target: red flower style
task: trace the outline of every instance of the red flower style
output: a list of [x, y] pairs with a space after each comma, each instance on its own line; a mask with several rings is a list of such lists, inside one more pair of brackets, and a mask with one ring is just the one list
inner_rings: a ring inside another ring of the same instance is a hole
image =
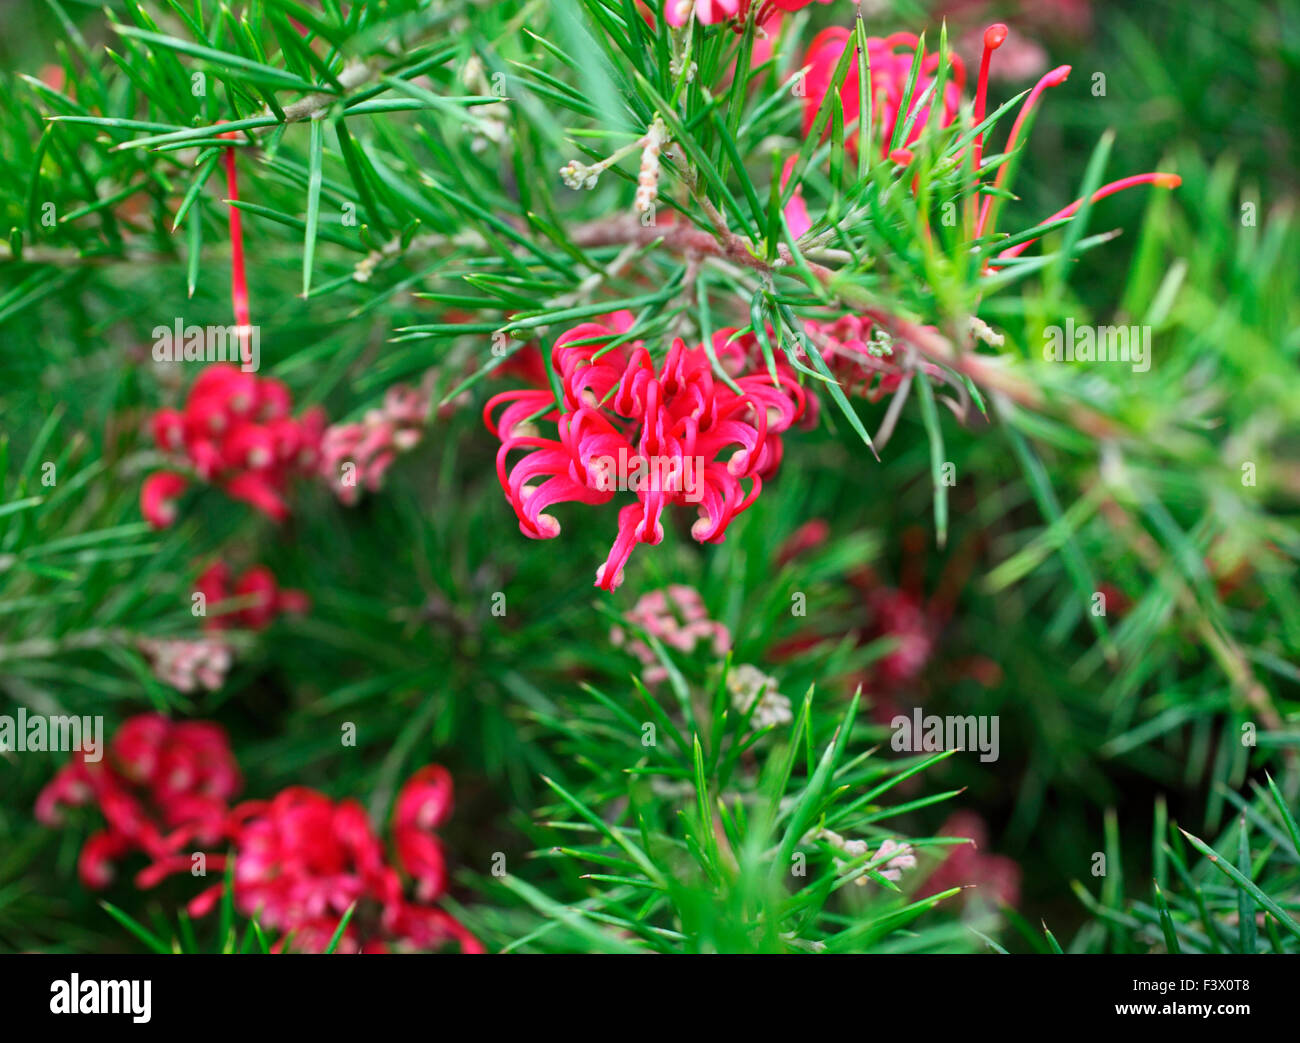
[[[456, 941], [463, 952], [483, 952], [483, 947], [463, 925], [432, 904], [446, 889], [446, 872], [441, 843], [433, 831], [451, 813], [452, 781], [444, 768], [429, 765], [410, 778], [398, 794], [391, 821], [397, 867], [391, 865], [361, 803], [350, 799], [336, 801], [310, 788], [290, 786], [269, 801], [243, 803], [229, 815], [228, 832], [234, 851], [234, 903], [241, 913], [293, 938], [290, 943], [298, 951], [324, 951], [345, 911], [355, 903], [357, 908], [338, 946], [338, 952], [386, 952], [392, 949], [432, 949]], [[211, 910], [224, 890], [224, 882], [198, 895], [189, 905], [194, 916]], [[402, 873], [414, 883], [415, 899], [408, 899]]]
[[[234, 626], [255, 631], [265, 629], [280, 614], [286, 612], [299, 614], [309, 610], [310, 601], [306, 594], [298, 590], [280, 588], [274, 574], [264, 566], [254, 566], [245, 571], [232, 586], [230, 569], [224, 562], [215, 562], [202, 572], [195, 582], [196, 592], [203, 595], [205, 603], [205, 628], [213, 631], [226, 629]], [[242, 608], [228, 613], [212, 614], [207, 610], [232, 599], [251, 602]]]
[[[260, 378], [233, 365], [219, 364], [206, 368], [192, 386], [183, 410], [161, 409], [152, 417], [151, 428], [157, 445], [200, 479], [218, 486], [233, 498], [244, 501], [276, 521], [282, 521], [289, 512], [283, 497], [290, 477], [316, 471], [324, 422], [323, 412], [314, 409], [291, 418], [292, 401], [289, 391], [278, 379]], [[189, 486], [187, 477], [174, 471], [162, 471], [148, 476], [141, 491], [141, 509], [147, 521], [158, 529], [175, 521], [175, 499]]]
[[[923, 109], [919, 105], [936, 78], [940, 56], [935, 52], [923, 58], [912, 96], [915, 100], [907, 114], [901, 110], [919, 39], [911, 33], [896, 33], [886, 37], [867, 40], [872, 116], [879, 129], [880, 156], [906, 165], [914, 159], [909, 147], [917, 141], [928, 123], [932, 102]], [[811, 133], [819, 109], [830, 88], [836, 66], [854, 34], [848, 28], [832, 27], [815, 36], [806, 55], [807, 79], [803, 119], [804, 136]], [[972, 116], [975, 127], [985, 119], [992, 56], [1008, 39], [1009, 29], [998, 22], [985, 29]], [[1016, 118], [1003, 151], [1013, 153], [1023, 126], [1045, 89], [1065, 83], [1071, 67], [1059, 66], [1041, 76], [1026, 98]], [[1089, 202], [1096, 202], [1122, 190], [1142, 184], [1174, 189], [1182, 183], [1178, 176], [1160, 171], [1126, 177], [1102, 186], [1093, 193]], [[951, 56], [952, 74], [945, 86], [939, 124], [946, 127], [956, 119], [966, 76], [964, 62], [956, 55]], [[971, 208], [968, 223], [973, 236], [992, 237], [997, 222], [996, 192]], [[841, 90], [845, 125], [854, 124], [860, 119], [857, 62], [850, 62]], [[977, 177], [982, 169], [984, 134], [980, 131], [971, 142], [970, 160]], [[990, 262], [990, 266], [1015, 258], [1036, 241], [1032, 239], [1003, 250]], [[1086, 202], [1080, 199], [1047, 218], [1044, 224], [1072, 216]], [[914, 116], [911, 131], [891, 150], [895, 127]], [[1010, 167], [1003, 163], [993, 179], [994, 189], [1001, 188]], [[855, 126], [846, 143], [851, 155], [855, 155], [860, 129]], [[797, 207], [786, 215], [792, 227], [802, 222]]]
[[188, 870], [193, 845], [217, 843], [224, 833], [229, 800], [239, 791], [242, 781], [223, 728], [207, 722], [173, 722], [160, 715], [148, 714], [127, 719], [116, 732], [103, 759], [91, 762], [81, 751], [40, 791], [34, 808], [37, 819], [48, 826], [60, 824], [62, 808], [95, 803], [107, 824], [83, 844], [78, 863], [79, 877], [88, 888], [103, 888], [114, 878], [114, 862], [131, 852], [141, 852], [152, 861], [136, 878], [143, 888], [180, 866]]
[[[551, 359], [564, 394], [559, 410], [549, 390], [527, 389], [496, 394], [485, 406], [484, 423], [502, 442], [497, 458], [498, 477], [527, 537], [556, 538], [561, 524], [545, 510], [559, 501], [604, 504], [621, 488], [636, 492], [637, 502], [620, 510], [617, 536], [606, 562], [597, 570], [596, 587], [613, 591], [622, 581], [624, 566], [636, 543], [658, 544], [663, 538], [662, 512], [670, 504], [694, 504], [701, 515], [690, 530], [698, 542], [721, 542], [732, 519], [752, 504], [782, 456], [779, 434], [804, 415], [806, 397], [788, 364], [777, 366], [777, 381], [750, 364], [755, 349], [749, 338], [732, 339], [733, 330], [718, 331], [713, 348], [722, 365], [735, 374], [740, 395], [714, 376], [706, 349], [676, 340], [658, 368], [642, 342], [612, 343], [631, 330], [632, 314], [622, 311], [603, 324], [586, 322], [558, 338]], [[540, 437], [534, 424], [538, 419], [556, 424], [558, 440]], [[519, 449], [527, 454], [510, 467], [507, 458]]]

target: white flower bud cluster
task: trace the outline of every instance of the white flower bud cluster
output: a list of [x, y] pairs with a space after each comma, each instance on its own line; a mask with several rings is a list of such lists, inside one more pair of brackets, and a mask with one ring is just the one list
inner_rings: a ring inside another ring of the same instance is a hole
[[791, 722], [793, 718], [790, 700], [777, 690], [778, 682], [751, 664], [740, 664], [730, 670], [727, 677], [727, 685], [733, 707], [740, 713], [747, 713], [752, 705], [758, 700], [750, 721], [759, 729]]
[[[674, 78], [682, 75], [683, 67], [681, 58], [677, 56], [670, 57], [669, 67], [670, 73]], [[698, 68], [697, 63], [692, 60], [686, 68], [685, 75], [685, 80], [688, 84], [694, 82]]]
[[634, 208], [638, 214], [645, 214], [652, 211], [658, 196], [661, 151], [667, 137], [667, 128], [661, 119], [656, 118], [642, 141], [642, 149], [641, 162]]
[[[836, 870], [843, 874], [861, 866], [851, 867], [851, 863], [868, 859], [867, 864], [875, 863], [874, 870], [886, 879], [896, 882], [900, 880], [904, 870], [915, 868], [918, 863], [910, 845], [888, 838], [882, 841], [873, 857], [866, 841], [846, 838], [830, 829], [823, 828], [804, 836], [803, 843], [810, 844], [822, 839], [845, 855], [845, 859], [835, 859]], [[854, 878], [855, 885], [864, 886], [870, 878], [864, 874]]]
[[589, 167], [576, 161], [571, 161], [559, 170], [564, 184], [572, 190], [593, 189], [596, 185], [601, 171], [600, 167]]

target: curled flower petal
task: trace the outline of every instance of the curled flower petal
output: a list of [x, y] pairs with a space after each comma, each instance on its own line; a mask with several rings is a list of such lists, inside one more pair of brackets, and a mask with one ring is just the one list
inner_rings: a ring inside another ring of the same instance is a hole
[[146, 521], [155, 529], [167, 528], [174, 523], [177, 513], [176, 500], [188, 487], [188, 480], [181, 475], [171, 471], [158, 471], [148, 476], [143, 483], [141, 491], [141, 511]]

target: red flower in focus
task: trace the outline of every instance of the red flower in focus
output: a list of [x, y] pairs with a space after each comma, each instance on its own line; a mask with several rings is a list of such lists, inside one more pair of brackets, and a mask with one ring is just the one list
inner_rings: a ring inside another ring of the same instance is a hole
[[[608, 319], [610, 325], [586, 322], [558, 338], [551, 361], [564, 392], [560, 410], [549, 390], [527, 389], [496, 394], [485, 406], [484, 423], [503, 442], [497, 456], [498, 477], [527, 537], [556, 538], [561, 524], [545, 509], [558, 502], [606, 503], [620, 490], [634, 491], [638, 502], [620, 510], [617, 538], [605, 563], [597, 571], [596, 585], [609, 591], [621, 584], [623, 568], [636, 543], [658, 544], [663, 538], [662, 513], [669, 504], [693, 504], [700, 514], [691, 531], [697, 542], [721, 542], [731, 520], [755, 501], [763, 479], [778, 467], [782, 450], [779, 434], [804, 415], [806, 398], [791, 369], [784, 361], [777, 366], [776, 381], [754, 364], [758, 344], [752, 336], [733, 339], [734, 330], [719, 330], [712, 345], [721, 365], [734, 375], [739, 394], [714, 377], [706, 349], [677, 340], [657, 368], [643, 343], [610, 344], [631, 329], [632, 315], [624, 311]], [[536, 425], [539, 420], [556, 424], [558, 439], [540, 438]], [[519, 449], [526, 452], [511, 468], [508, 457]]]
[[[203, 571], [195, 581], [196, 592], [203, 594], [205, 605], [205, 629], [222, 630], [234, 626], [255, 631], [265, 629], [281, 612], [302, 613], [310, 608], [310, 600], [303, 591], [280, 588], [272, 572], [264, 566], [254, 566], [245, 571], [232, 586], [230, 568], [219, 560]], [[207, 610], [230, 599], [251, 600], [250, 604], [236, 611], [222, 614], [208, 614]]]
[[195, 844], [216, 844], [223, 835], [229, 800], [238, 792], [242, 782], [224, 730], [207, 722], [173, 722], [160, 715], [148, 714], [130, 718], [119, 727], [102, 761], [89, 761], [81, 751], [39, 793], [35, 807], [36, 819], [47, 825], [60, 824], [62, 808], [95, 804], [105, 820], [105, 828], [91, 836], [83, 846], [78, 863], [79, 876], [87, 887], [102, 888], [112, 880], [114, 861], [137, 850], [152, 861], [136, 878], [142, 887], [170, 872], [191, 866], [188, 853]]
[[[183, 411], [161, 409], [151, 419], [151, 430], [158, 447], [205, 482], [215, 484], [233, 498], [245, 501], [277, 522], [289, 514], [283, 496], [291, 477], [316, 471], [325, 415], [319, 410], [309, 410], [297, 418], [290, 417], [292, 402], [288, 389], [274, 378], [260, 378], [233, 365], [219, 364], [205, 368], [191, 388]], [[175, 516], [174, 499], [187, 487], [185, 476], [165, 470], [149, 476], [142, 489], [141, 509], [150, 524], [160, 528], [171, 524]]]
[[1019, 902], [1021, 875], [1020, 866], [1009, 857], [984, 853], [989, 843], [987, 826], [980, 816], [971, 812], [956, 812], [940, 828], [938, 835], [971, 839], [974, 843], [954, 845], [942, 862], [931, 874], [916, 896], [920, 899], [956, 887], [974, 887], [966, 895], [967, 900], [980, 899], [1001, 905], [1014, 906]]

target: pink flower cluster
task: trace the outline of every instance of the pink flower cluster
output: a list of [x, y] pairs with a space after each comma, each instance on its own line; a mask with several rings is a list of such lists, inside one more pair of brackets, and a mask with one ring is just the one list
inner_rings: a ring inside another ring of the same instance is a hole
[[[172, 874], [189, 872], [200, 854], [208, 869], [224, 869], [225, 856], [198, 851], [203, 846], [233, 850], [233, 903], [242, 914], [288, 936], [295, 950], [323, 952], [349, 906], [357, 906], [337, 950], [341, 952], [384, 952], [391, 948], [431, 950], [456, 941], [463, 952], [483, 952], [481, 944], [459, 922], [432, 904], [445, 893], [447, 876], [441, 842], [434, 831], [450, 816], [453, 782], [447, 770], [433, 764], [418, 771], [401, 788], [393, 810], [391, 830], [397, 868], [392, 865], [361, 804], [354, 800], [337, 801], [306, 787], [288, 787], [270, 800], [229, 805], [241, 786], [240, 773], [223, 729], [208, 722], [173, 722], [157, 714], [132, 717], [117, 730], [102, 761], [90, 763], [81, 752], [39, 793], [34, 814], [45, 825], [59, 825], [63, 807], [96, 804], [107, 826], [86, 840], [79, 857], [79, 877], [88, 888], [103, 888], [113, 879], [113, 863], [132, 852], [143, 853], [150, 861], [135, 877], [136, 886], [149, 889]], [[210, 911], [224, 893], [224, 880], [196, 896], [188, 906], [196, 917]]]
[[[161, 409], [152, 418], [151, 426], [156, 445], [200, 480], [216, 485], [233, 498], [247, 503], [277, 522], [289, 515], [284, 496], [290, 478], [316, 472], [325, 417], [319, 409], [308, 410], [297, 418], [291, 416], [292, 402], [288, 388], [278, 380], [259, 377], [229, 363], [208, 366], [193, 383], [183, 410]], [[174, 523], [176, 515], [175, 501], [189, 485], [189, 476], [174, 469], [152, 473], [142, 486], [141, 509], [148, 523], [159, 529]]]
[[[708, 612], [698, 591], [686, 585], [674, 584], [663, 590], [646, 593], [623, 616], [627, 622], [642, 629], [671, 648], [690, 653], [702, 641], [709, 641], [714, 655], [721, 656], [731, 649], [731, 634], [726, 626], [709, 618]], [[624, 646], [646, 667], [641, 677], [647, 685], [654, 685], [667, 678], [667, 670], [647, 643], [629, 634], [621, 626], [611, 628], [610, 641], [616, 646]]]
[[141, 651], [149, 658], [154, 674], [158, 679], [182, 692], [191, 693], [200, 687], [214, 692], [221, 687], [233, 660], [233, 655], [229, 645], [218, 639], [202, 639], [198, 640], [141, 638], [137, 643]]
[[399, 384], [387, 391], [381, 408], [368, 411], [362, 421], [336, 424], [327, 428], [321, 442], [320, 472], [329, 482], [339, 500], [349, 507], [357, 502], [363, 487], [373, 492], [380, 488], [384, 475], [398, 453], [411, 449], [419, 442], [431, 409], [431, 394], [428, 386], [414, 387]]
[[180, 864], [189, 869], [189, 856], [181, 853], [195, 846], [216, 843], [224, 836], [228, 802], [241, 788], [240, 774], [222, 728], [206, 722], [175, 723], [160, 715], [150, 714], [130, 718], [117, 731], [100, 761], [88, 761], [80, 751], [38, 795], [34, 814], [44, 825], [60, 824], [63, 808], [95, 803], [105, 820], [106, 827], [90, 836], [80, 851], [78, 873], [86, 887], [104, 888], [113, 878], [113, 863], [131, 852], [142, 852], [151, 862], [137, 877], [137, 885], [147, 887]]
[[[605, 562], [596, 572], [596, 586], [611, 591], [622, 582], [624, 566], [636, 543], [658, 544], [663, 538], [663, 510], [671, 504], [694, 505], [700, 513], [690, 532], [698, 542], [721, 542], [729, 523], [756, 500], [764, 479], [775, 471], [783, 454], [779, 435], [805, 414], [806, 395], [786, 362], [777, 365], [777, 381], [754, 361], [754, 338], [735, 338], [732, 330], [718, 331], [713, 346], [721, 364], [734, 374], [739, 393], [715, 378], [706, 349], [676, 340], [658, 367], [641, 341], [626, 342], [633, 318], [621, 311], [603, 323], [582, 323], [556, 340], [551, 360], [563, 392], [559, 410], [550, 389], [524, 389], [497, 394], [485, 405], [484, 423], [502, 441], [497, 457], [498, 478], [526, 536], [538, 539], [555, 538], [561, 530], [558, 520], [545, 511], [555, 503], [573, 501], [594, 505], [608, 502], [618, 490], [635, 491], [637, 503], [620, 509], [617, 537]], [[541, 438], [535, 423], [540, 420], [556, 424], [557, 439]], [[526, 454], [511, 467], [508, 457], [519, 450]]]

